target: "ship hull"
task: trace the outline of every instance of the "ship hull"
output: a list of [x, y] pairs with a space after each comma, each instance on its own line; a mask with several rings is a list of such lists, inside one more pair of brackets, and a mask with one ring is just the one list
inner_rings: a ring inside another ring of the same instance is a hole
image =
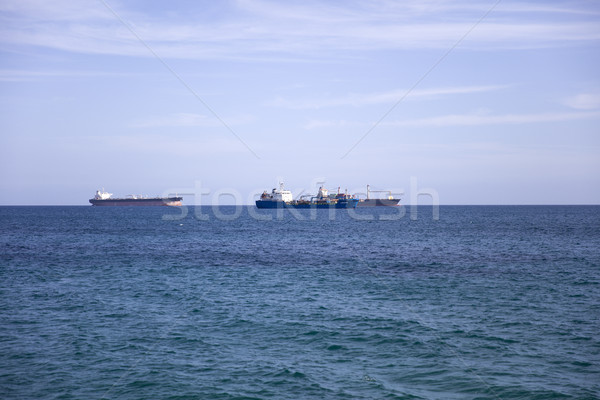
[[386, 206], [397, 206], [400, 200], [401, 199], [366, 199], [368, 200], [363, 200], [358, 203], [357, 207], [365, 207]]
[[182, 197], [170, 197], [168, 198], [154, 198], [132, 199], [108, 199], [104, 200], [96, 199], [90, 199], [89, 202], [94, 206], [182, 206]]
[[357, 206], [358, 200], [354, 199], [351, 199], [347, 201], [339, 201], [335, 203], [324, 203], [304, 202], [300, 203], [292, 202], [275, 201], [271, 200], [256, 200], [256, 207], [260, 209], [294, 208], [295, 209], [335, 209], [354, 208]]

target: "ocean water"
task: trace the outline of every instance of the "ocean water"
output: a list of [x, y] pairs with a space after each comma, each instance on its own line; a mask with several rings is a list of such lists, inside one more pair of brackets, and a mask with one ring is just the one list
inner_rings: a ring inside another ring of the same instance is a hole
[[184, 217], [180, 209], [144, 207], [95, 208], [83, 207], [0, 207], [0, 399], [595, 399], [600, 398], [600, 206], [441, 206], [437, 220], [428, 206], [411, 215], [409, 207], [347, 210], [284, 211], [226, 207], [190, 208]]

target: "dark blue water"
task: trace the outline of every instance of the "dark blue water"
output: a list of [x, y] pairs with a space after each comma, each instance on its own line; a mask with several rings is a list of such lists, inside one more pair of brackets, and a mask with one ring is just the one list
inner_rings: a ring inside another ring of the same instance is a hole
[[475, 207], [460, 206], [440, 208], [439, 221], [432, 218], [432, 208], [420, 208], [414, 220], [401, 209], [360, 209], [349, 215], [346, 210], [289, 213], [266, 210], [224, 208], [191, 210], [180, 220], [178, 208], [0, 207], [0, 397], [4, 399], [428, 399], [600, 399], [600, 206], [511, 206]]

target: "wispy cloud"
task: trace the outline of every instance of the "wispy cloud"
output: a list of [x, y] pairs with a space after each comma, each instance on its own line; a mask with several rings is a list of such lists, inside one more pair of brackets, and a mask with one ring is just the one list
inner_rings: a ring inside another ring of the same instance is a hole
[[154, 116], [132, 122], [131, 126], [135, 128], [145, 128], [168, 127], [213, 127], [220, 126], [220, 122], [217, 120], [204, 115], [191, 113], [178, 113], [165, 116]]
[[[66, 78], [112, 76], [130, 76], [134, 73], [122, 73], [102, 71], [72, 71], [50, 70], [46, 71], [38, 70], [14, 70], [2, 69], [0, 72], [0, 81], [9, 82], [13, 82], [34, 81], [50, 77], [55, 78], [65, 77]], [[140, 74], [137, 72], [136, 76]]]
[[304, 128], [308, 130], [324, 128], [335, 128], [357, 126], [362, 126], [365, 124], [344, 120], [323, 120], [313, 119], [304, 125]]
[[[596, 119], [600, 118], [600, 111], [596, 112], [578, 112], [556, 113], [518, 114], [504, 114], [500, 115], [486, 114], [457, 114], [437, 116], [415, 119], [398, 120], [396, 121], [382, 122], [380, 126], [399, 127], [416, 127], [414, 128], [435, 127], [472, 126], [526, 124], [570, 121], [592, 119]], [[311, 129], [356, 126], [368, 126], [371, 124], [341, 120], [311, 120], [305, 125], [305, 129]]]
[[[222, 122], [213, 117], [195, 113], [175, 113], [170, 115], [160, 116], [153, 116], [133, 121], [130, 126], [136, 128], [149, 128], [172, 127], [223, 127]], [[225, 119], [226, 123], [231, 126], [248, 123], [253, 121], [254, 117], [247, 115], [230, 118]]]
[[[398, 89], [390, 91], [382, 92], [360, 93], [350, 93], [342, 97], [318, 98], [299, 100], [288, 100], [281, 97], [266, 103], [266, 105], [293, 109], [316, 109], [329, 107], [346, 106], [353, 106], [357, 107], [361, 106], [391, 103], [396, 102], [406, 94], [407, 89]], [[432, 88], [416, 90], [411, 91], [405, 100], [422, 99], [434, 99], [444, 96], [476, 93], [493, 91], [503, 89], [507, 87], [506, 85], [487, 85], [483, 86], [464, 86]]]
[[[162, 13], [159, 17], [129, 7], [128, 3], [109, 2], [118, 14], [134, 28], [138, 35], [163, 57], [199, 59], [212, 58], [236, 58], [309, 57], [328, 58], [351, 51], [368, 51], [386, 49], [405, 49], [446, 48], [467, 31], [489, 6], [488, 1], [474, 4], [448, 1], [422, 1], [393, 2], [383, 0], [367, 2], [334, 4], [318, 2], [283, 3], [274, 1], [254, 1], [220, 2], [212, 7], [219, 8], [219, 18], [208, 19], [204, 4], [188, 5], [188, 15]], [[40, 46], [74, 52], [138, 56], [151, 56], [132, 34], [116, 20], [101, 2], [89, 1], [73, 2], [64, 0], [49, 2], [24, 1], [0, 3], [0, 41], [6, 45], [25, 45]], [[560, 46], [567, 42], [600, 41], [598, 10], [578, 8], [569, 5], [557, 7], [509, 3], [503, 4], [475, 30], [461, 46], [473, 48], [526, 48]], [[568, 13], [572, 17], [560, 19], [553, 17]], [[554, 16], [540, 20], [539, 15]]]
[[145, 134], [131, 134], [133, 135], [108, 136], [97, 138], [100, 143], [104, 145], [108, 145], [115, 149], [133, 154], [150, 154], [163, 156], [170, 155], [183, 157], [190, 156], [216, 156], [230, 154], [246, 154], [247, 151], [242, 144], [233, 138], [220, 136], [198, 137], [178, 137], [173, 135]]
[[505, 114], [501, 115], [471, 114], [446, 115], [420, 119], [404, 120], [385, 122], [383, 124], [388, 126], [409, 127], [437, 127], [460, 126], [495, 125], [540, 123], [549, 122], [557, 122], [599, 118], [600, 112], [570, 112], [568, 113], [550, 113], [528, 114]]
[[600, 109], [600, 93], [582, 93], [577, 95], [566, 98], [563, 103], [569, 107], [576, 109], [583, 110], [591, 110]]

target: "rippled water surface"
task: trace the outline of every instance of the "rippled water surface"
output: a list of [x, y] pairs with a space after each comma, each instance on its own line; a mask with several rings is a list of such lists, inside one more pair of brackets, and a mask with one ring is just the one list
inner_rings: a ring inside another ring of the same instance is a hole
[[385, 208], [329, 211], [190, 208], [185, 218], [179, 209], [144, 207], [0, 207], [0, 397], [4, 399], [305, 399], [527, 399], [600, 398], [600, 206], [458, 206], [440, 208], [439, 220], [432, 219], [432, 208], [420, 208], [412, 220], [409, 208]]

